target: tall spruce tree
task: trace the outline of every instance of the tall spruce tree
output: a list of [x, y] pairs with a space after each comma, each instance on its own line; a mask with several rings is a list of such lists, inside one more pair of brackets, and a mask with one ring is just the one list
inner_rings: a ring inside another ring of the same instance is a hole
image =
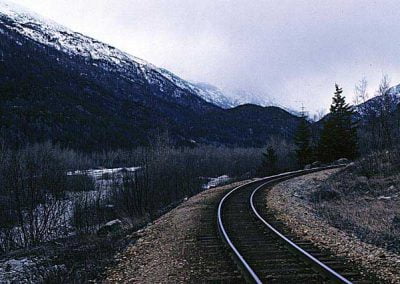
[[318, 149], [318, 154], [321, 161], [326, 162], [330, 162], [340, 158], [347, 158], [352, 159], [357, 156], [357, 136], [355, 124], [353, 123], [352, 118], [354, 112], [353, 107], [346, 103], [345, 98], [342, 94], [343, 90], [336, 83], [335, 85], [336, 91], [335, 91], [329, 113], [324, 124], [320, 137]]
[[303, 167], [304, 166], [312, 161], [313, 157], [313, 153], [311, 145], [311, 135], [310, 126], [307, 120], [307, 118], [304, 111], [302, 111], [301, 118], [301, 120], [297, 129], [294, 140], [296, 147], [296, 155], [298, 164]]

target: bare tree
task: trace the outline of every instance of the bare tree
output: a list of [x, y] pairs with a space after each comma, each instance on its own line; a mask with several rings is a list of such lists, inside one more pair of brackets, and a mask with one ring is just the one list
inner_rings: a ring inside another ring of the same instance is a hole
[[364, 77], [355, 85], [354, 94], [355, 94], [353, 102], [354, 102], [354, 104], [358, 109], [361, 113], [364, 113], [364, 108], [366, 108], [366, 104], [365, 104], [368, 100], [369, 99], [369, 95], [367, 90], [368, 86], [368, 83], [365, 77]]
[[370, 99], [367, 89], [367, 81], [363, 78], [355, 87], [355, 96], [354, 101], [358, 104], [357, 108], [360, 119], [359, 127], [360, 147], [363, 152], [369, 152], [375, 149], [389, 148], [393, 146], [394, 138], [396, 134], [395, 119], [395, 113], [397, 102], [395, 97], [391, 92], [389, 75], [383, 75], [380, 83], [374, 95], [374, 98]]
[[13, 243], [17, 246], [28, 246], [35, 245], [41, 242], [64, 234], [66, 229], [66, 213], [68, 205], [63, 199], [63, 193], [65, 190], [65, 169], [60, 157], [60, 149], [54, 148], [49, 144], [28, 146], [24, 149], [10, 152], [7, 159], [2, 165], [1, 173], [2, 187], [2, 197], [8, 200], [3, 211], [9, 212], [10, 217], [14, 220], [12, 224], [12, 235]]
[[374, 145], [377, 145], [377, 133], [376, 112], [374, 103], [368, 102], [370, 98], [368, 91], [368, 82], [364, 76], [355, 86], [354, 91], [354, 97], [353, 101], [358, 115], [359, 115], [358, 128], [359, 142], [359, 147], [362, 152], [368, 151], [368, 149], [374, 148]]
[[381, 147], [387, 148], [391, 146], [392, 144], [391, 116], [395, 108], [395, 101], [393, 96], [389, 93], [390, 87], [390, 81], [389, 76], [385, 74], [382, 78], [376, 93], [379, 99], [378, 117], [379, 125], [379, 137], [381, 137]]
[[[194, 148], [175, 148], [166, 136], [155, 138], [151, 146], [127, 150], [116, 150], [100, 153], [83, 154], [70, 150], [62, 149], [49, 143], [28, 146], [20, 149], [9, 149], [0, 145], [0, 254], [18, 248], [36, 245], [44, 241], [68, 235], [71, 229], [83, 234], [93, 233], [104, 223], [117, 218], [125, 220], [132, 224], [143, 219], [151, 218], [185, 198], [200, 192], [211, 177], [226, 175], [232, 178], [242, 179], [254, 176], [261, 162], [262, 148], [236, 148], [199, 145]], [[141, 166], [141, 170], [135, 172], [123, 171], [127, 173], [122, 180], [111, 175], [107, 181], [108, 188], [100, 192], [99, 186], [85, 177], [74, 178], [66, 173], [100, 166], [113, 167]], [[293, 166], [294, 157], [290, 157], [294, 145], [279, 138], [271, 138], [266, 144], [275, 145], [280, 159], [279, 166], [285, 169]]]

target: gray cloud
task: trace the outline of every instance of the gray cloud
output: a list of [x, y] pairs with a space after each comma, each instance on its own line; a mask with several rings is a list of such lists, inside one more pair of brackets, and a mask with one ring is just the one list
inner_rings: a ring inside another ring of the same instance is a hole
[[186, 79], [209, 82], [226, 89], [247, 89], [291, 107], [298, 108], [301, 100], [310, 111], [329, 107], [335, 81], [342, 85], [348, 98], [352, 97], [354, 84], [364, 76], [369, 81], [372, 93], [383, 73], [389, 73], [393, 84], [400, 83], [400, 47], [397, 39], [400, 32], [400, 3], [396, 0], [377, 1], [345, 0], [328, 1], [318, 0], [231, 1], [227, 0], [84, 0], [16, 0], [14, 1], [73, 29], [107, 42], [134, 55], [172, 71]]

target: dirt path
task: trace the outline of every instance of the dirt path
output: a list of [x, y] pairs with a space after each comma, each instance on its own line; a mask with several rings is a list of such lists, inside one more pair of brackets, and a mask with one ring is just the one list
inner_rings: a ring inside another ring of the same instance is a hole
[[400, 283], [400, 256], [377, 247], [363, 242], [351, 235], [347, 234], [328, 224], [325, 220], [318, 216], [309, 201], [309, 197], [323, 181], [338, 170], [336, 169], [311, 174], [292, 179], [281, 183], [276, 186], [266, 194], [265, 201], [269, 208], [273, 209], [276, 213], [278, 218], [285, 223], [297, 234], [323, 248], [327, 248], [336, 254], [347, 258], [362, 266], [367, 271], [374, 273], [384, 281], [390, 283]]
[[216, 281], [220, 281], [239, 283], [244, 282], [218, 237], [216, 222], [216, 212], [217, 206], [224, 193], [245, 182], [237, 183], [209, 190], [193, 197], [157, 220], [150, 226], [135, 234], [140, 236], [138, 241], [124, 252], [116, 256], [119, 265], [108, 269], [106, 283], [136, 282], [145, 283], [178, 283], [187, 282], [194, 283]]

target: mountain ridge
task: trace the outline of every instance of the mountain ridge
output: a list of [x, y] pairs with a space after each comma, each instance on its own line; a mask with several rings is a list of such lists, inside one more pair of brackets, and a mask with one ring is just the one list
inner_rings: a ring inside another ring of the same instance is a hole
[[[65, 31], [63, 27], [42, 25], [33, 16], [0, 10], [0, 53], [1, 133], [2, 138], [16, 145], [50, 140], [72, 148], [82, 148], [89, 151], [96, 149], [129, 147], [150, 144], [156, 132], [165, 131], [169, 133], [177, 145], [191, 145], [192, 141], [208, 144], [240, 146], [263, 146], [269, 136], [286, 136], [290, 138], [296, 127], [298, 118], [284, 111], [285, 121], [280, 121], [283, 125], [271, 125], [283, 114], [268, 108], [257, 108], [258, 117], [254, 117], [253, 109], [248, 109], [246, 113], [239, 112], [240, 120], [235, 115], [235, 110], [224, 109], [212, 103], [208, 102], [192, 89], [193, 84], [183, 80], [166, 70], [161, 69], [143, 61], [137, 62], [130, 56], [108, 45], [74, 32]], [[252, 126], [258, 131], [249, 131]], [[242, 136], [243, 132], [250, 133]]]

